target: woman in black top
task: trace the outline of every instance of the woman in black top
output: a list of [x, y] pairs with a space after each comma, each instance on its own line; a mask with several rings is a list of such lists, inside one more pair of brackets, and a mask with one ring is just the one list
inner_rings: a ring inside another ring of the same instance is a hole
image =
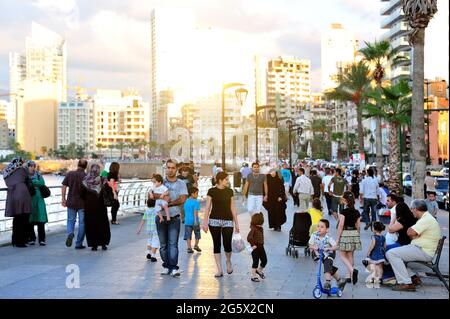
[[107, 176], [108, 183], [111, 188], [112, 188], [114, 196], [113, 204], [111, 208], [111, 214], [112, 218], [111, 220], [111, 224], [118, 225], [120, 224], [117, 221], [117, 213], [120, 207], [120, 204], [118, 200], [118, 189], [119, 171], [120, 167], [119, 163], [115, 162], [113, 162], [110, 166], [108, 175]]
[[202, 227], [206, 233], [209, 229], [211, 233], [214, 245], [214, 256], [217, 268], [217, 272], [214, 277], [223, 277], [221, 254], [221, 238], [223, 238], [223, 245], [226, 257], [227, 273], [230, 274], [233, 272], [231, 261], [232, 243], [233, 227], [237, 234], [239, 231], [239, 227], [236, 210], [233, 199], [233, 192], [229, 187], [229, 183], [228, 174], [224, 172], [219, 172], [216, 176], [216, 186], [208, 190], [205, 216]]
[[354, 207], [355, 201], [355, 197], [352, 192], [346, 192], [343, 193], [342, 202], [346, 207], [346, 208], [340, 212], [337, 236], [337, 244], [339, 247], [342, 260], [348, 270], [346, 278], [346, 282], [352, 282], [356, 285], [358, 278], [358, 270], [354, 268], [354, 250], [362, 250], [360, 236], [360, 213]]

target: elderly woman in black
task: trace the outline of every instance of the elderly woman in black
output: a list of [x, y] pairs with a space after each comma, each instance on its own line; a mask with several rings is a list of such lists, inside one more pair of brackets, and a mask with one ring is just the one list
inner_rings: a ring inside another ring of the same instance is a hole
[[268, 192], [268, 198], [267, 202], [262, 203], [268, 212], [269, 228], [277, 231], [281, 231], [281, 227], [286, 221], [286, 216], [285, 212], [286, 206], [286, 195], [284, 186], [283, 182], [276, 169], [271, 169], [267, 176]]
[[88, 245], [93, 251], [97, 250], [98, 246], [102, 246], [102, 250], [107, 250], [107, 245], [109, 245], [111, 235], [110, 230], [107, 212], [107, 208], [104, 201], [104, 193], [109, 186], [106, 178], [100, 176], [100, 166], [97, 164], [92, 164], [88, 175], [83, 180], [81, 190], [81, 196], [84, 200], [85, 204], [85, 223], [86, 237]]
[[28, 183], [33, 190], [35, 189], [31, 186], [31, 181], [27, 169], [23, 167], [23, 161], [21, 157], [15, 157], [7, 167], [3, 170], [3, 177], [7, 188], [7, 193], [5, 209], [5, 217], [13, 217], [12, 245], [16, 247], [27, 247], [26, 243], [28, 239], [29, 222], [30, 214], [32, 210], [32, 197], [27, 185]]

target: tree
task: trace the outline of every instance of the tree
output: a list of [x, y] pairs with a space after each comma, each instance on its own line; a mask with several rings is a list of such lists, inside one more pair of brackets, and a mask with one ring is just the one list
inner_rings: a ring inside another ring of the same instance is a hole
[[124, 150], [126, 146], [124, 142], [120, 142], [116, 144], [116, 147], [119, 151], [120, 149], [120, 159], [123, 160], [123, 150]]
[[401, 0], [402, 8], [405, 14], [405, 18], [413, 29], [409, 36], [409, 40], [413, 47], [413, 74], [411, 128], [411, 148], [412, 164], [411, 168], [412, 174], [412, 197], [418, 199], [423, 197], [423, 189], [425, 176], [427, 152], [424, 138], [425, 134], [424, 115], [424, 53], [425, 29], [432, 18], [437, 11], [437, 0]]
[[368, 115], [366, 116], [378, 117], [389, 123], [389, 173], [388, 187], [390, 191], [395, 191], [400, 193], [402, 189], [401, 182], [401, 176], [395, 172], [401, 172], [400, 163], [399, 131], [401, 129], [401, 125], [410, 123], [411, 103], [411, 89], [406, 81], [402, 81], [391, 87], [383, 87], [381, 91], [377, 89], [367, 95], [376, 101], [376, 104], [369, 103], [365, 105]]
[[311, 131], [313, 135], [313, 139], [309, 141], [311, 143], [313, 158], [323, 158], [330, 159], [330, 147], [331, 149], [329, 134], [330, 136], [330, 130], [327, 125], [327, 121], [323, 119], [316, 119], [311, 122], [305, 129]]
[[369, 68], [364, 62], [360, 61], [360, 62], [352, 64], [350, 69], [344, 73], [337, 88], [325, 93], [326, 97], [331, 100], [337, 100], [345, 102], [351, 102], [355, 105], [357, 113], [359, 149], [360, 152], [364, 152], [364, 135], [362, 119], [363, 111], [362, 105], [366, 99], [366, 93], [370, 88]]
[[[392, 49], [389, 41], [384, 40], [379, 42], [375, 41], [372, 43], [365, 42], [366, 47], [360, 50], [366, 60], [374, 66], [372, 72], [372, 77], [376, 84], [378, 90], [381, 90], [383, 79], [385, 75], [385, 65], [387, 61], [392, 60], [393, 64], [399, 63], [400, 61], [409, 60], [408, 58], [399, 56], [397, 55], [397, 51]], [[383, 179], [383, 174], [381, 174], [383, 167], [382, 138], [381, 118], [376, 116], [376, 136], [375, 140], [376, 144], [376, 156], [377, 170], [380, 175], [382, 181]]]
[[331, 135], [331, 140], [338, 143], [337, 152], [337, 158], [341, 160], [342, 160], [342, 156], [341, 151], [340, 144], [343, 140], [344, 138], [344, 134], [341, 132], [333, 132]]

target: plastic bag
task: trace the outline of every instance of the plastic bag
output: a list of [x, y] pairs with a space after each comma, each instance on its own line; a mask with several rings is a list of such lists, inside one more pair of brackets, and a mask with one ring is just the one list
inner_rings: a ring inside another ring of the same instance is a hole
[[245, 249], [245, 243], [240, 234], [241, 233], [234, 233], [232, 239], [232, 251], [235, 253], [239, 253]]

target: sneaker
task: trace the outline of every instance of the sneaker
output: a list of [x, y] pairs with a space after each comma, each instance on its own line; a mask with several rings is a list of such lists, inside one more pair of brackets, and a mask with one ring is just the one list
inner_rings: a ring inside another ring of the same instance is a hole
[[152, 262], [157, 262], [157, 258], [153, 257], [151, 257], [150, 260]]
[[366, 282], [366, 287], [372, 289], [370, 288], [374, 288], [374, 284], [373, 280]]
[[71, 247], [72, 245], [73, 240], [74, 236], [74, 234], [72, 233], [70, 234], [69, 234], [66, 240], [66, 245], [67, 247]]
[[179, 270], [175, 269], [174, 268], [170, 274], [172, 277], [180, 277], [181, 273]]
[[331, 282], [330, 281], [326, 281], [323, 287], [325, 290], [330, 290], [331, 288]]
[[198, 252], [199, 252], [203, 251], [197, 246], [195, 246], [194, 249], [195, 250]]
[[161, 275], [168, 275], [170, 274], [170, 270], [168, 268], [162, 267], [161, 270]]
[[39, 244], [41, 246], [46, 246], [46, 242], [44, 241], [40, 241]]
[[76, 246], [75, 249], [85, 249], [86, 247], [82, 245], [80, 246]]
[[363, 262], [361, 263], [365, 266], [363, 267], [367, 267], [369, 263], [370, 262], [366, 259], [365, 259], [361, 261]]
[[390, 286], [395, 286], [397, 283], [395, 278], [389, 278], [391, 279], [383, 280], [383, 285]]
[[28, 245], [35, 245], [35, 241], [30, 241], [29, 240]]
[[187, 251], [187, 253], [192, 254], [190, 253], [194, 253], [194, 250], [192, 248], [188, 248]]
[[151, 260], [152, 257], [151, 254], [147, 254], [146, 257], [148, 260]]

